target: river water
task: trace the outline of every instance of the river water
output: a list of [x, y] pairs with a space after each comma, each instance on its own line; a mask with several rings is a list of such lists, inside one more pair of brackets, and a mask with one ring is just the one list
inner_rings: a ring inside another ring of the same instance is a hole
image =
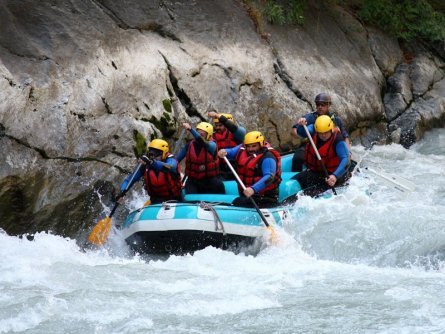
[[191, 256], [171, 257], [166, 261], [142, 259], [131, 255], [117, 232], [113, 235], [107, 249], [82, 251], [74, 240], [44, 233], [37, 234], [33, 241], [0, 234], [0, 333], [445, 333], [445, 128], [429, 132], [424, 140], [407, 150], [398, 145], [379, 146], [367, 151], [360, 147], [354, 147], [354, 157], [366, 166], [413, 181], [417, 188], [412, 192], [402, 192], [393, 184], [364, 170], [351, 180], [351, 186], [338, 196], [315, 200], [303, 197], [295, 204], [293, 218], [286, 224], [278, 245], [269, 247], [255, 257], [208, 248]]

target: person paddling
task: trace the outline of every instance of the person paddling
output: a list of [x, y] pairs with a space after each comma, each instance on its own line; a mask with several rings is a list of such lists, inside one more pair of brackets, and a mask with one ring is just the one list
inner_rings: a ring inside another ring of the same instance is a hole
[[[313, 197], [335, 186], [342, 185], [349, 179], [351, 174], [347, 171], [350, 163], [348, 147], [342, 135], [339, 131], [335, 131], [334, 123], [328, 115], [323, 115], [318, 117], [313, 125], [308, 125], [307, 129], [311, 135], [320, 157], [321, 157], [321, 162], [318, 158], [314, 148], [309, 142], [305, 150], [305, 163], [308, 168], [304, 171], [299, 173], [294, 177], [300, 184], [304, 194]], [[306, 127], [307, 122], [305, 118], [298, 119], [298, 125]], [[328, 177], [324, 172], [323, 165], [326, 167]], [[306, 132], [303, 136], [307, 138]]]
[[[350, 146], [349, 135], [347, 131], [341, 118], [330, 111], [332, 103], [332, 99], [330, 95], [326, 93], [319, 93], [315, 98], [316, 111], [309, 113], [298, 119], [296, 124], [292, 126], [291, 135], [296, 138], [306, 138], [306, 134], [304, 128], [299, 123], [302, 119], [306, 119], [306, 124], [309, 125], [314, 124], [316, 120], [319, 116], [326, 115], [330, 117], [333, 121], [334, 125], [341, 133], [350, 150]], [[303, 140], [301, 146], [296, 149], [292, 161], [292, 171], [299, 172], [303, 170], [305, 151], [307, 140]]]
[[252, 197], [259, 207], [271, 207], [278, 204], [278, 192], [281, 181], [281, 155], [267, 143], [263, 135], [258, 131], [253, 131], [246, 134], [244, 139], [243, 144], [230, 149], [223, 149], [218, 152], [220, 158], [227, 156], [228, 159], [234, 159], [236, 162], [236, 171], [246, 188], [244, 191], [240, 185], [238, 185], [240, 195], [231, 203], [236, 206], [248, 207], [252, 207], [252, 202], [248, 197]]
[[143, 177], [145, 189], [150, 197], [150, 203], [155, 204], [171, 200], [180, 201], [182, 188], [179, 163], [169, 151], [169, 145], [165, 140], [159, 139], [153, 139], [147, 147], [147, 153], [139, 158], [141, 166], [134, 176], [128, 176], [122, 183], [120, 187], [120, 194], [115, 198], [122, 203], [122, 194], [124, 190], [128, 191], [133, 185]]

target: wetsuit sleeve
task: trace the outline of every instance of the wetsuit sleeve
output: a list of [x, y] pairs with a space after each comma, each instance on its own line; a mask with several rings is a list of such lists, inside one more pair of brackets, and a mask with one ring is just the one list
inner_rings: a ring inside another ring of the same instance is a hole
[[230, 160], [234, 160], [238, 152], [242, 145], [241, 144], [232, 148], [227, 148], [225, 149], [227, 153], [227, 159]]
[[176, 157], [176, 159], [179, 163], [180, 162], [185, 158], [187, 151], [189, 143], [186, 143], [179, 152]]
[[156, 171], [165, 171], [169, 172], [173, 174], [177, 174], [177, 160], [172, 157], [168, 158], [167, 158], [165, 162], [159, 161], [160, 160], [155, 160], [152, 166], [152, 168]]
[[336, 153], [340, 160], [340, 163], [336, 170], [335, 170], [333, 174], [335, 175], [337, 179], [341, 177], [345, 174], [347, 165], [348, 165], [349, 159], [349, 151], [346, 142], [342, 140], [343, 141], [340, 141], [336, 144], [335, 149]]
[[247, 130], [243, 127], [237, 125], [233, 122], [227, 119], [225, 116], [221, 115], [219, 118], [219, 121], [233, 134], [235, 141], [239, 144], [241, 144], [244, 140], [245, 135]]
[[[297, 132], [301, 137], [306, 138], [307, 138], [307, 136], [306, 131], [305, 131], [303, 126], [299, 126], [297, 129]], [[307, 127], [311, 135], [313, 135], [315, 133], [314, 124], [308, 124]], [[302, 133], [299, 133], [300, 129], [302, 130]]]
[[126, 190], [127, 188], [127, 192], [137, 181], [139, 181], [143, 175], [144, 165], [142, 165], [135, 174], [134, 178], [133, 179], [129, 185], [130, 179], [131, 179], [133, 174], [129, 174], [124, 180], [120, 186], [120, 192], [122, 192]]
[[338, 117], [335, 117], [335, 122], [337, 127], [339, 128], [342, 135], [345, 138], [349, 137], [348, 132], [347, 132], [345, 127], [340, 117], [336, 116]]
[[[304, 116], [307, 122], [307, 126], [309, 130], [311, 128], [309, 127], [315, 123], [315, 116], [311, 113], [310, 113]], [[300, 137], [307, 138], [307, 136], [303, 126], [297, 124], [293, 126], [297, 129], [297, 133]]]
[[276, 173], [276, 166], [277, 168], [276, 160], [273, 158], [264, 158], [261, 165], [263, 176], [260, 180], [255, 183], [252, 187], [254, 189], [255, 193], [257, 193], [267, 187], [273, 179]]
[[207, 151], [208, 152], [212, 155], [215, 155], [217, 151], [217, 146], [215, 142], [213, 141], [208, 141], [206, 140], [202, 137], [200, 135], [193, 127], [190, 131], [192, 134], [195, 140], [199, 142], [204, 145]]

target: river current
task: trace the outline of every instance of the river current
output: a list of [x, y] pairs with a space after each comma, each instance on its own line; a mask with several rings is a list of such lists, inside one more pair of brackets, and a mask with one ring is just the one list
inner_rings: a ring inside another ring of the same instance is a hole
[[[422, 141], [406, 150], [399, 145], [375, 146], [370, 150], [354, 146], [354, 158], [360, 161], [360, 172], [352, 179], [349, 187], [337, 196], [315, 200], [304, 196], [294, 205], [292, 218], [285, 224], [278, 245], [268, 247], [255, 257], [210, 248], [185, 256], [173, 256], [165, 260], [151, 260], [131, 254], [116, 231], [106, 248], [99, 250], [84, 250], [73, 240], [46, 233], [36, 234], [33, 241], [0, 233], [0, 333], [263, 333], [445, 333], [445, 128], [428, 132]], [[401, 191], [394, 183], [367, 171], [364, 166], [415, 183], [415, 191]]]

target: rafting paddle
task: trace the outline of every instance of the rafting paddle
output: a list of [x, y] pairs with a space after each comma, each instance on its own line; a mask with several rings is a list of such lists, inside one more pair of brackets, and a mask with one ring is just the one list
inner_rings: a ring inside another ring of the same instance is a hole
[[[275, 230], [273, 228], [267, 221], [267, 220], [263, 213], [260, 209], [255, 201], [252, 197], [249, 197], [254, 207], [260, 216], [265, 226], [271, 231], [272, 235], [272, 240], [276, 240]], [[225, 162], [226, 163], [238, 182], [244, 191], [246, 187], [233, 167], [225, 155], [223, 158]]]
[[[329, 174], [324, 164], [318, 151], [310, 133], [306, 125], [303, 125], [304, 129], [311, 144], [321, 165], [323, 170], [326, 177], [327, 179], [329, 176]], [[335, 196], [337, 193], [333, 185], [331, 188]]]
[[[119, 205], [119, 201], [116, 201], [109, 215], [105, 218], [99, 221], [95, 226], [89, 236], [88, 240], [91, 244], [98, 245], [103, 245], [107, 241], [111, 226], [112, 217], [115, 211]], [[139, 163], [137, 167], [134, 170], [131, 177], [124, 190], [120, 193], [120, 197], [123, 197], [127, 192], [136, 174], [142, 166], [142, 163]]]

